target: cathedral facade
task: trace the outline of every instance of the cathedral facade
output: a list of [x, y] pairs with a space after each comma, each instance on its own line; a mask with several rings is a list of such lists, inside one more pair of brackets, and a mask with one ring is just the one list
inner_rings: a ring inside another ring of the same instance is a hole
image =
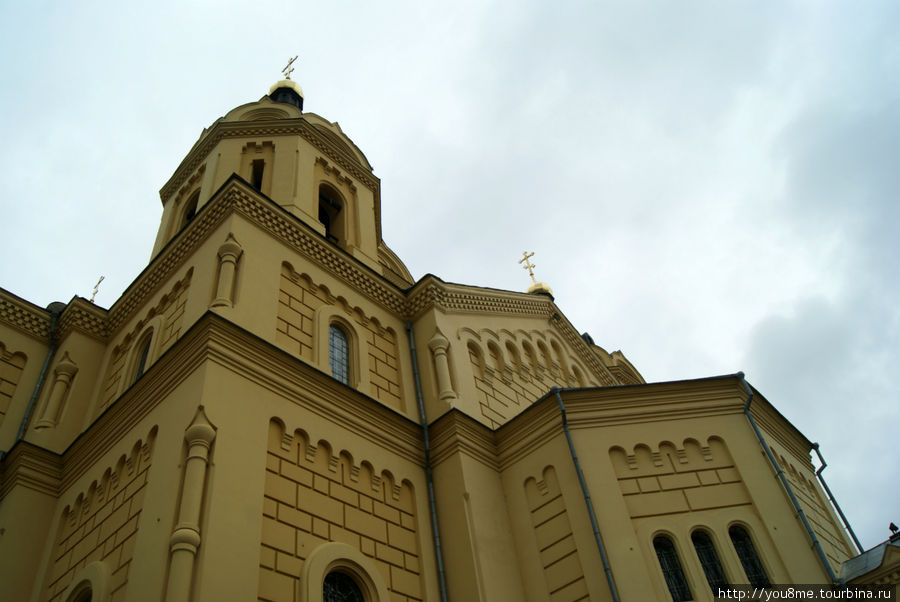
[[161, 190], [162, 218], [150, 263], [108, 310], [79, 297], [43, 309], [0, 289], [0, 599], [40, 602], [131, 601], [427, 601], [710, 600], [724, 584], [831, 583], [840, 580], [842, 564], [859, 553], [820, 482], [810, 456], [815, 447], [739, 374], [649, 385], [621, 352], [608, 353], [569, 322], [545, 285], [521, 293], [449, 283], [429, 274], [417, 281], [381, 238], [380, 184], [365, 156], [335, 123], [303, 110], [302, 90], [288, 78], [259, 100], [236, 108], [208, 127]]

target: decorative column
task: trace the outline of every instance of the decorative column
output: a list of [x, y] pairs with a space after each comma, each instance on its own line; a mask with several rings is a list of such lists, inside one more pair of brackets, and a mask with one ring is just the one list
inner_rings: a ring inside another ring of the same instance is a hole
[[449, 348], [449, 341], [441, 334], [437, 332], [428, 343], [429, 347], [433, 354], [437, 378], [439, 393], [439, 399], [444, 400], [457, 398], [457, 395], [452, 386], [447, 352]]
[[54, 379], [48, 401], [40, 418], [35, 425], [34, 429], [41, 429], [55, 426], [58, 418], [61, 406], [67, 397], [72, 380], [78, 369], [66, 351], [63, 357], [54, 369]]
[[218, 268], [218, 282], [216, 298], [212, 303], [210, 307], [233, 307], [233, 301], [232, 297], [236, 270], [236, 264], [243, 251], [241, 246], [235, 238], [233, 234], [229, 233], [224, 243], [219, 247], [218, 252], [219, 263]]
[[170, 566], [165, 601], [170, 602], [188, 602], [190, 597], [195, 558], [201, 542], [199, 519], [203, 503], [205, 483], [210, 449], [217, 431], [205, 415], [203, 406], [199, 406], [191, 424], [186, 430], [185, 439], [188, 444], [188, 452], [185, 464], [183, 485], [178, 514], [178, 523], [170, 538]]

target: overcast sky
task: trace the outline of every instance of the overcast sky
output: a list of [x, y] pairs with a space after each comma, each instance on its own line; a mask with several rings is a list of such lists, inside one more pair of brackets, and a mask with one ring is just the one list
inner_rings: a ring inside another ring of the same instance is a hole
[[234, 107], [265, 95], [289, 57], [300, 54], [293, 77], [305, 90], [305, 109], [337, 122], [367, 156], [382, 181], [383, 235], [417, 279], [430, 272], [447, 281], [523, 291], [531, 282], [517, 262], [524, 250], [534, 251], [535, 275], [550, 285], [569, 320], [609, 351], [621, 349], [649, 382], [744, 372], [752, 383], [811, 440], [820, 442], [829, 465], [824, 474], [866, 548], [887, 538], [889, 521], [900, 522], [900, 464], [896, 445], [900, 410], [900, 284], [897, 277], [900, 168], [900, 2], [695, 1], [555, 2], [465, 0], [453, 2], [81, 2], [0, 2], [0, 241], [0, 286], [41, 306], [77, 295], [88, 297], [99, 276], [106, 276], [95, 302], [108, 308], [147, 263], [162, 212], [158, 191], [205, 127]]

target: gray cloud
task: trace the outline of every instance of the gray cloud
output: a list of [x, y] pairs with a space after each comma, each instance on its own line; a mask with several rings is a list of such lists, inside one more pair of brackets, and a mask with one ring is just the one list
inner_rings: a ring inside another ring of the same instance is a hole
[[246, 7], [236, 2], [182, 5], [154, 2], [153, 9], [89, 4], [0, 4], [0, 52], [15, 59], [2, 67], [7, 94], [0, 98], [0, 198], [5, 210], [0, 235], [17, 259], [0, 263], [0, 285], [41, 305], [76, 294], [87, 295], [101, 273], [107, 276], [97, 302], [109, 306], [146, 264], [161, 212], [157, 192], [205, 127], [232, 107], [262, 97], [289, 55], [301, 54], [295, 77], [306, 90], [306, 108], [338, 122], [369, 158], [381, 179], [385, 238], [417, 277], [429, 271], [447, 280], [523, 291], [530, 280], [516, 262], [524, 249], [535, 250], [536, 276], [550, 284], [569, 319], [608, 349], [621, 348], [649, 380], [688, 378], [745, 370], [750, 381], [827, 453], [832, 486], [869, 546], [882, 540], [899, 492], [896, 458], [885, 445], [899, 408], [891, 383], [900, 355], [896, 262], [898, 105], [898, 6], [888, 1], [856, 5], [800, 3], [641, 2], [615, 3], [459, 2], [439, 7], [400, 1], [368, 5], [346, 2], [255, 6], [254, 28], [246, 28]]

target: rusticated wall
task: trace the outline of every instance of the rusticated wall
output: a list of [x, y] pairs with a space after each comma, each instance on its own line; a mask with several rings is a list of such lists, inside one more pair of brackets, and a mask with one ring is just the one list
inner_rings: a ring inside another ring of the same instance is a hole
[[282, 425], [274, 420], [270, 424], [260, 562], [259, 600], [275, 602], [295, 602], [297, 582], [303, 563], [318, 545], [330, 541], [346, 543], [373, 559], [395, 600], [399, 602], [423, 600], [414, 494], [411, 484], [405, 481], [398, 483], [396, 477], [388, 472], [379, 472], [367, 460], [356, 464], [347, 452], [337, 452], [324, 440], [312, 445], [307, 435], [300, 430], [286, 437]]

